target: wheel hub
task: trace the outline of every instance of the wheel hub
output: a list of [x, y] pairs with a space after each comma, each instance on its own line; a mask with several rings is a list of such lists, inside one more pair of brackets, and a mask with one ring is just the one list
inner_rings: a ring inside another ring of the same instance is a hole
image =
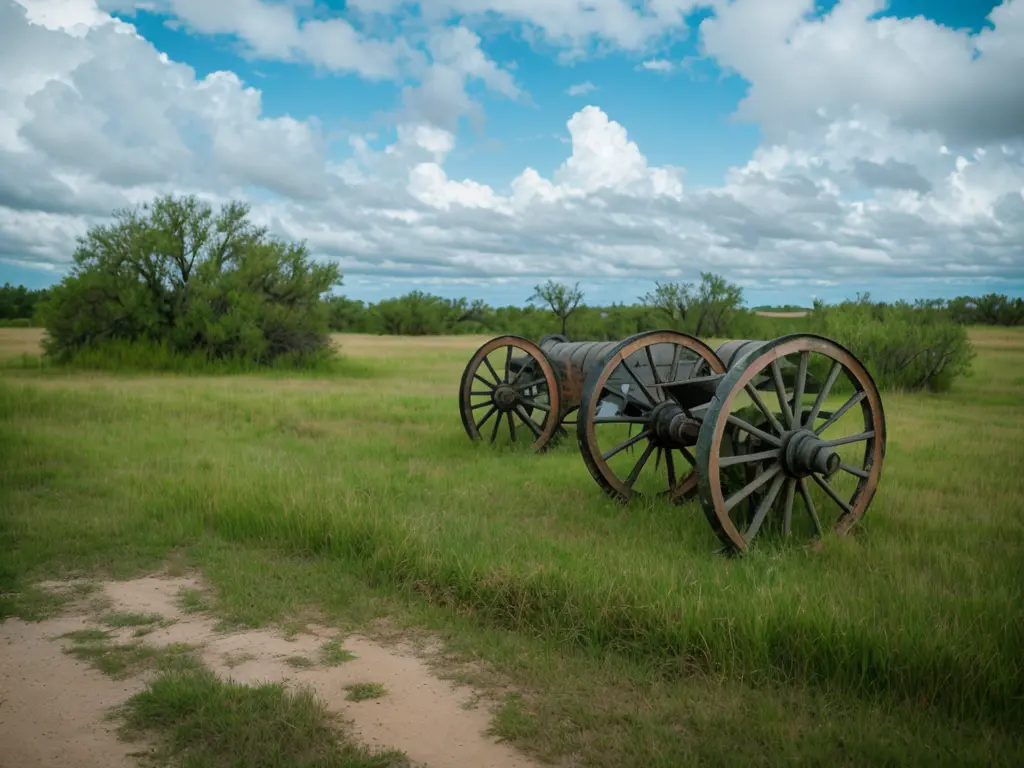
[[807, 429], [797, 429], [784, 434], [782, 442], [781, 453], [783, 469], [791, 476], [799, 478], [806, 477], [812, 474], [819, 474], [828, 477], [838, 471], [841, 461], [839, 454], [830, 446], [813, 432]]
[[686, 415], [685, 411], [677, 404], [671, 401], [665, 401], [658, 404], [651, 413], [651, 422], [656, 443], [661, 447], [682, 447], [695, 445], [700, 431], [701, 422]]
[[502, 384], [497, 387], [493, 394], [493, 402], [498, 409], [503, 412], [508, 412], [513, 410], [518, 401], [518, 395], [514, 388], [506, 384]]

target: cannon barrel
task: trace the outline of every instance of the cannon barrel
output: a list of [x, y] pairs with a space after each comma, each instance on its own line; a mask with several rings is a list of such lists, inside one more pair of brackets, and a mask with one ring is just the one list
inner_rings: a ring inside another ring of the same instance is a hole
[[[567, 417], [579, 408], [585, 381], [592, 373], [605, 367], [611, 358], [644, 350], [639, 358], [634, 355], [628, 370], [619, 370], [607, 384], [614, 389], [613, 399], [626, 405], [644, 401], [643, 388], [662, 384], [674, 378], [689, 377], [696, 365], [710, 362], [716, 370], [723, 369], [713, 351], [697, 338], [674, 331], [649, 331], [618, 341], [571, 341], [559, 334], [549, 334], [536, 343], [517, 336], [502, 336], [492, 339], [479, 348], [466, 366], [459, 389], [464, 428], [471, 439], [481, 439], [480, 426], [490, 426], [493, 444], [499, 432], [497, 425], [504, 418], [508, 423], [509, 440], [516, 441], [524, 425], [533, 438], [532, 448], [542, 451], [557, 434], [564, 434], [562, 424], [569, 424]], [[516, 418], [521, 422], [517, 433]]]

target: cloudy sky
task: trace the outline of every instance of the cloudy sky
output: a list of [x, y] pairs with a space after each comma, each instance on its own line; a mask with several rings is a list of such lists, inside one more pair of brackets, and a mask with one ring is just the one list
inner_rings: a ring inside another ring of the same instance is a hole
[[693, 280], [709, 269], [741, 284], [750, 304], [836, 300], [866, 290], [879, 298], [943, 296], [992, 291], [1024, 295], [1024, 0], [707, 0], [144, 0], [0, 0], [0, 280], [40, 287], [61, 279], [79, 235], [115, 210], [168, 192], [197, 194], [216, 204], [234, 198], [250, 201], [255, 219], [342, 266], [346, 295], [371, 301], [415, 289], [519, 305], [547, 277], [581, 283], [592, 302], [633, 301], [657, 280]]

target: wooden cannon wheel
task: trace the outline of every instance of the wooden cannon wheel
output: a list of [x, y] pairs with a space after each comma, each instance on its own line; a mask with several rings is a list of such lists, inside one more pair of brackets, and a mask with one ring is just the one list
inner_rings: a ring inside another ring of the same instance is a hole
[[[697, 377], [725, 373], [725, 367], [714, 351], [698, 338], [680, 332], [661, 330], [640, 333], [622, 341], [607, 354], [602, 363], [591, 370], [585, 380], [577, 422], [577, 441], [588, 470], [605, 492], [615, 500], [625, 502], [636, 496], [666, 496], [674, 501], [681, 500], [696, 491], [695, 458], [687, 446], [695, 443], [699, 428], [699, 415], [686, 412], [666, 395], [663, 385]], [[662, 426], [672, 424], [687, 428], [691, 440], [669, 440]]]
[[[538, 345], [520, 336], [506, 335], [489, 340], [476, 351], [465, 368], [460, 382], [460, 412], [466, 433], [473, 441], [482, 439], [481, 431], [493, 419], [489, 431], [489, 442], [494, 445], [501, 431], [507, 431], [509, 441], [530, 440], [532, 450], [541, 451], [548, 445], [559, 426], [560, 414], [559, 390], [552, 367]], [[502, 423], [507, 423], [507, 430], [501, 430]]]
[[[828, 524], [837, 534], [845, 534], [865, 513], [877, 488], [885, 452], [886, 428], [882, 403], [874, 381], [864, 366], [848, 350], [830, 339], [811, 334], [793, 334], [763, 343], [734, 361], [706, 410], [696, 447], [699, 492], [704, 512], [719, 538], [730, 551], [746, 551], [759, 533], [778, 525], [784, 538], [796, 534], [817, 540]], [[734, 450], [738, 431], [747, 434], [745, 450]], [[822, 410], [831, 397], [839, 404], [832, 411]], [[803, 510], [793, 515], [797, 493]]]

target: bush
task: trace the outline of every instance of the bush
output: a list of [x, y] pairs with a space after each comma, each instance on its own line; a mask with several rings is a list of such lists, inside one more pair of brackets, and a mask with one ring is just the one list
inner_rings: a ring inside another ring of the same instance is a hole
[[45, 354], [58, 362], [86, 359], [111, 342], [161, 350], [160, 359], [175, 357], [256, 366], [321, 359], [332, 354], [328, 332], [329, 309], [323, 295], [341, 281], [337, 266], [316, 264], [311, 260], [304, 244], [287, 244], [248, 222], [248, 206], [232, 202], [217, 213], [194, 197], [179, 199], [167, 196], [136, 210], [117, 210], [114, 224], [95, 227], [79, 240], [71, 274], [55, 287], [39, 312], [48, 334], [44, 340]]
[[866, 296], [830, 307], [816, 301], [809, 323], [815, 332], [831, 338], [850, 349], [868, 368], [879, 387], [885, 389], [947, 391], [956, 377], [968, 373], [974, 354], [964, 326], [956, 322], [948, 309], [926, 303], [872, 304]]

